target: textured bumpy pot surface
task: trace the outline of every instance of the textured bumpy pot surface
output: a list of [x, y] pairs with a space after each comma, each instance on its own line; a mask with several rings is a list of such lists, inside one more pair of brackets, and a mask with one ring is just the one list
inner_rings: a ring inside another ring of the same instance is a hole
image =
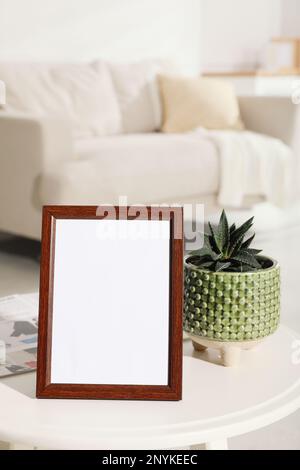
[[279, 325], [280, 315], [280, 269], [276, 261], [264, 257], [270, 267], [255, 272], [241, 273], [220, 272], [220, 273], [211, 272], [193, 265], [190, 261], [191, 257], [187, 256], [185, 262], [185, 295], [184, 318], [184, 331], [193, 335], [217, 341], [246, 341], [257, 340], [275, 332]]

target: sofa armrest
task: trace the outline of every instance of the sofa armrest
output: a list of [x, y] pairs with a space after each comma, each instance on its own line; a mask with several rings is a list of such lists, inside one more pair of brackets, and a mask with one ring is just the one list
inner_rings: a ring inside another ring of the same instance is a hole
[[300, 105], [293, 104], [291, 98], [287, 97], [259, 96], [249, 96], [245, 97], [239, 97], [241, 116], [247, 130], [265, 134], [279, 139], [291, 147], [296, 153], [300, 155]]
[[72, 154], [72, 140], [71, 127], [68, 122], [46, 117], [36, 117], [27, 114], [0, 112], [0, 164], [2, 165], [8, 157], [8, 159], [16, 158], [21, 166], [21, 160], [36, 167], [42, 168], [55, 164], [60, 161], [71, 158]]
[[39, 179], [42, 174], [47, 171], [72, 157], [72, 140], [71, 127], [68, 122], [47, 118], [40, 118], [24, 114], [14, 114], [0, 111], [0, 229], [33, 237], [38, 239], [40, 230], [40, 204], [37, 188]]

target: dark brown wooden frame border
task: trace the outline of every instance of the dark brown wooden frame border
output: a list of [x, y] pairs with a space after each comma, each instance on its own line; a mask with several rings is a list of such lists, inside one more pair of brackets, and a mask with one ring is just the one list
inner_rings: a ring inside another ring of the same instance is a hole
[[[179, 207], [142, 207], [134, 206], [122, 208], [115, 206], [116, 217], [110, 217], [110, 206], [44, 206], [43, 211], [41, 264], [40, 279], [39, 322], [36, 397], [41, 398], [66, 398], [101, 399], [181, 400], [182, 395], [182, 319], [183, 297], [183, 210]], [[53, 293], [55, 235], [55, 225], [56, 219], [103, 219], [97, 212], [98, 207], [105, 211], [107, 208], [106, 218], [133, 220], [137, 217], [150, 220], [150, 213], [158, 220], [170, 220], [170, 294], [169, 349], [169, 385], [150, 385], [68, 384], [56, 384], [50, 382], [51, 372], [52, 311]], [[173, 234], [177, 233], [181, 231], [181, 238], [175, 238]], [[181, 226], [175, 228], [175, 222]], [[147, 209], [147, 217], [143, 215]]]

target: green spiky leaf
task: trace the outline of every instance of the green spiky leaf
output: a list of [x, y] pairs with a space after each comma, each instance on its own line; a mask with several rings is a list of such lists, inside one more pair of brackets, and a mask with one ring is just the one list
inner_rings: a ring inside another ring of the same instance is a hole
[[262, 251], [263, 250], [256, 249], [246, 248], [248, 249], [243, 249], [243, 245], [242, 247], [243, 251], [245, 251], [250, 254], [255, 256], [261, 253]]
[[232, 233], [231, 240], [233, 243], [245, 236], [245, 235], [250, 228], [252, 227], [253, 223], [254, 217], [253, 217], [248, 220]]
[[229, 262], [222, 262], [218, 261], [215, 263], [215, 267], [214, 271], [217, 272], [223, 271], [228, 268], [230, 267], [231, 263]]
[[229, 231], [229, 227], [227, 217], [225, 212], [223, 209], [220, 219], [218, 229], [218, 233], [222, 246], [222, 250], [225, 251], [228, 249], [229, 239], [229, 235], [230, 235]]
[[215, 253], [211, 248], [210, 246], [204, 246], [203, 248], [191, 252], [189, 253], [193, 256], [204, 257], [208, 256], [212, 258], [210, 259], [217, 260], [220, 255]]
[[204, 261], [206, 262], [202, 262], [201, 265], [202, 268], [210, 268], [215, 265], [215, 262], [213, 261], [214, 262], [210, 261]]
[[232, 234], [236, 229], [236, 225], [237, 224], [233, 223], [230, 228], [230, 238]]
[[211, 271], [242, 272], [249, 272], [264, 268], [264, 263], [263, 258], [258, 257], [261, 250], [249, 248], [255, 236], [251, 236], [244, 242], [248, 230], [253, 226], [253, 217], [247, 221], [238, 228], [233, 223], [229, 228], [227, 217], [225, 211], [223, 211], [220, 218], [219, 224], [217, 228], [208, 223], [210, 233], [204, 234], [204, 246], [200, 250], [196, 250], [190, 253], [192, 257], [193, 264], [200, 266]]
[[203, 235], [203, 247], [211, 247], [210, 240], [210, 235], [205, 233]]
[[250, 255], [252, 254], [245, 252], [247, 251], [241, 251], [233, 257], [232, 258], [232, 259], [241, 263], [244, 264], [248, 265], [255, 268], [260, 269], [261, 267], [260, 263], [257, 260], [254, 255]]
[[249, 248], [251, 244], [255, 237], [255, 234], [253, 234], [250, 238], [243, 243], [242, 248], [244, 249]]
[[222, 242], [220, 238], [219, 239], [218, 231], [214, 229], [210, 222], [208, 223], [210, 230], [211, 234], [210, 241], [212, 247], [215, 252], [221, 253], [222, 251]]
[[230, 245], [229, 252], [229, 257], [232, 257], [239, 253], [240, 250], [242, 246], [243, 242], [243, 236], [235, 242], [231, 247]]

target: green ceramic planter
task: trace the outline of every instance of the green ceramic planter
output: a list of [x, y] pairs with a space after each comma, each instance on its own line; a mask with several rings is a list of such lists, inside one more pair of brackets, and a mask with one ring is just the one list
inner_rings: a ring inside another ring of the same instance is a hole
[[275, 332], [279, 325], [280, 317], [280, 269], [276, 261], [263, 257], [269, 268], [249, 273], [233, 273], [225, 272], [215, 273], [200, 268], [193, 265], [191, 256], [187, 256], [185, 260], [185, 291], [184, 314], [184, 331], [193, 335], [216, 341], [230, 342], [255, 341], [270, 335]]

